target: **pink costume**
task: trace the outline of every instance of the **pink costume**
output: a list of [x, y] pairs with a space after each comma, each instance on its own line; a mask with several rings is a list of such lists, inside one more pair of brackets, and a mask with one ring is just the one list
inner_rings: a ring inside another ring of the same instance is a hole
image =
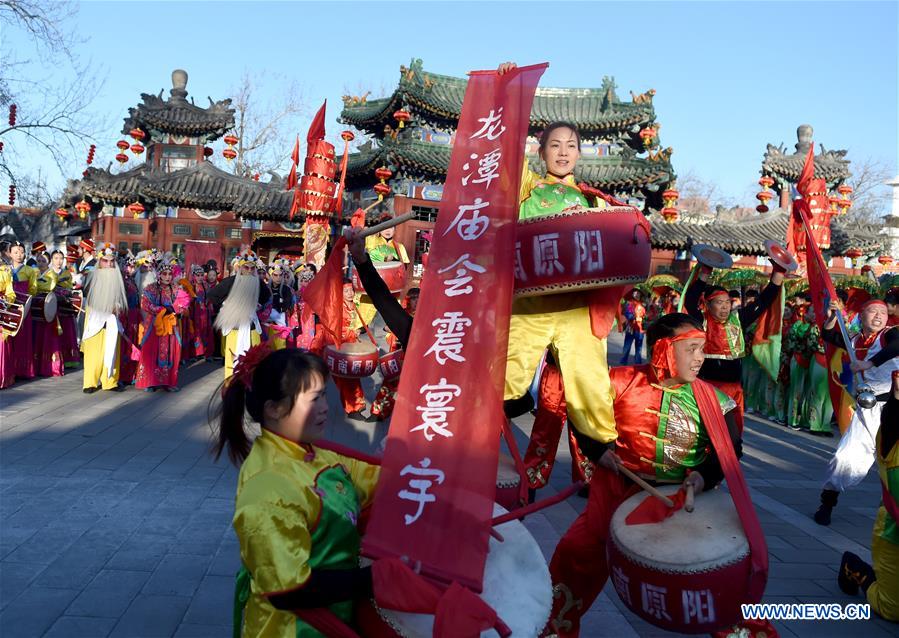
[[[35, 374], [33, 339], [33, 322], [30, 314], [25, 319], [17, 335], [10, 339], [12, 354], [13, 374], [19, 378], [33, 378]], [[12, 273], [13, 285], [15, 292], [33, 295], [37, 293], [37, 270], [26, 265], [22, 265], [18, 268], [11, 268]]]
[[140, 357], [135, 386], [144, 389], [159, 387], [177, 388], [178, 369], [180, 364], [182, 343], [181, 338], [180, 314], [190, 302], [186, 293], [174, 284], [164, 285], [157, 282], [148, 286], [144, 291], [141, 300], [142, 321], [141, 328]]

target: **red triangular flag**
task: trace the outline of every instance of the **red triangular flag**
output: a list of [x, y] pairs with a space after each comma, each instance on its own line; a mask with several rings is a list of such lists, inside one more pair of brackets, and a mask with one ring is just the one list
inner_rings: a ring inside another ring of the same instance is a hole
[[324, 139], [325, 133], [325, 114], [327, 101], [325, 101], [315, 116], [310, 126], [307, 136], [307, 143], [310, 144], [315, 141]]
[[669, 497], [673, 502], [674, 506], [670, 508], [664, 503], [653, 495], [647, 495], [641, 504], [636, 507], [625, 519], [626, 525], [634, 525], [658, 523], [672, 515], [677, 511], [683, 508], [686, 495], [685, 488], [682, 486], [675, 494]]
[[294, 216], [299, 210], [300, 194], [300, 190], [293, 190], [293, 197], [291, 207], [289, 213], [289, 220], [293, 221], [292, 220]]
[[291, 156], [294, 166], [298, 166], [300, 159], [300, 148], [299, 137], [297, 134], [295, 146], [292, 152]]
[[357, 229], [365, 227], [365, 212], [363, 208], [358, 208], [353, 214], [351, 218], [350, 223], [351, 227]]
[[290, 172], [286, 179], [285, 190], [289, 191], [294, 189], [296, 186], [298, 181], [297, 176], [297, 167], [295, 164], [291, 166]]
[[814, 177], [814, 143], [812, 142], [805, 159], [804, 164], [797, 182], [797, 191], [804, 196], [807, 194], [809, 184]]
[[330, 334], [337, 346], [342, 343], [344, 302], [343, 293], [343, 271], [345, 238], [341, 236], [335, 243], [330, 256], [325, 264], [305, 289], [302, 296], [304, 301], [320, 319], [321, 326]]

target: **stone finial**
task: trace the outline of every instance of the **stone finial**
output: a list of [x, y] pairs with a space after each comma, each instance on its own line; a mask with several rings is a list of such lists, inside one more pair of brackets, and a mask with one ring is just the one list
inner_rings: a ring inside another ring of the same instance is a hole
[[797, 128], [797, 138], [798, 142], [795, 146], [796, 150], [796, 154], [806, 154], [810, 146], [814, 132], [812, 126], [804, 123]]
[[177, 69], [172, 72], [171, 76], [172, 80], [171, 98], [177, 100], [184, 100], [187, 94], [186, 87], [188, 76], [187, 72], [181, 69]]

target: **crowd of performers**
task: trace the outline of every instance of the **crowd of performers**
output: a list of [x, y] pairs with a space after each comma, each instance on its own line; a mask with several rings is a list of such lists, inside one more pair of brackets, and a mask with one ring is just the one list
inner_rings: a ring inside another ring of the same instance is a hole
[[[874, 406], [856, 408], [830, 465], [816, 521], [826, 525], [839, 493], [860, 482], [876, 461], [884, 496], [873, 533], [873, 566], [847, 552], [840, 567], [839, 584], [848, 593], [864, 591], [875, 613], [899, 622], [899, 329], [894, 328], [897, 296], [870, 298], [858, 310], [858, 331], [847, 345], [834, 323], [846, 306], [835, 299], [820, 335], [803, 295], [787, 300], [778, 376], [766, 379], [751, 350], [754, 327], [783, 296], [786, 269], [775, 261], [767, 286], [734, 300], [728, 290], [710, 283], [711, 267], [702, 266], [681, 300], [671, 293], [644, 306], [639, 294], [627, 293], [618, 314], [627, 347], [618, 367], [607, 364], [607, 336], [612, 326], [599, 321], [606, 299], [589, 291], [514, 300], [510, 327], [504, 405], [508, 418], [537, 413], [522, 465], [534, 499], [549, 480], [559, 440], [567, 423], [574, 481], [583, 481], [586, 508], [559, 542], [550, 563], [555, 603], [542, 635], [578, 636], [581, 620], [610, 578], [607, 547], [614, 510], [639, 489], [635, 479], [700, 492], [716, 489], [725, 479], [731, 491], [746, 485], [740, 466], [745, 412], [763, 414], [795, 428], [832, 432], [821, 357], [826, 342], [853, 349], [856, 369], [873, 389]], [[86, 242], [70, 276], [57, 253], [36, 256], [37, 268], [26, 266], [24, 246], [14, 245], [0, 275], [0, 288], [11, 302], [17, 292], [37, 293], [40, 279], [50, 291], [83, 277], [85, 318], [80, 340], [84, 358], [85, 391], [118, 390], [131, 381], [139, 388], [177, 390], [179, 363], [198, 357], [224, 357], [225, 376], [215, 449], [240, 467], [234, 520], [243, 566], [238, 581], [236, 616], [245, 636], [350, 636], [348, 625], [367, 636], [396, 635], [372, 606], [436, 614], [435, 636], [475, 636], [498, 621], [478, 598], [450, 589], [463, 614], [443, 594], [396, 558], [359, 567], [360, 527], [378, 479], [377, 458], [363, 460], [320, 445], [327, 420], [326, 382], [336, 381], [345, 413], [360, 421], [367, 406], [357, 378], [333, 377], [320, 357], [334, 340], [303, 307], [302, 292], [315, 276], [315, 268], [278, 261], [267, 266], [250, 253], [239, 255], [222, 281], [214, 261], [183, 272], [170, 256], [150, 252], [119, 259], [110, 245], [94, 249]], [[351, 231], [348, 252], [366, 298], [345, 282], [342, 343], [364, 340], [375, 309], [391, 332], [389, 351], [407, 345], [418, 293], [411, 290], [403, 304], [379, 274], [376, 262], [409, 261], [389, 232], [368, 241]], [[574, 125], [558, 122], [545, 127], [538, 149], [548, 171], [543, 176], [524, 168], [519, 218], [557, 214], [574, 205], [600, 209], [620, 202], [576, 183], [573, 174], [580, 155], [580, 138]], [[63, 372], [75, 346], [64, 325], [54, 328], [61, 339], [46, 345], [38, 319], [32, 329], [4, 341], [0, 362], [5, 386], [16, 376]], [[380, 387], [367, 419], [389, 418], [398, 380]], [[770, 622], [721, 627], [716, 635], [777, 635]], [[255, 439], [245, 428], [244, 411], [262, 428]], [[47, 355], [61, 366], [34, 370]], [[536, 384], [536, 405], [528, 390]]]

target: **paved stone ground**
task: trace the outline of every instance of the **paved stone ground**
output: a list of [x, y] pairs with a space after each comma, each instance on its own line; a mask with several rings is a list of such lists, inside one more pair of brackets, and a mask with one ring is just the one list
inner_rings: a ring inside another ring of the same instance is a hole
[[[237, 471], [224, 462], [214, 463], [208, 455], [207, 401], [221, 381], [221, 368], [203, 362], [183, 371], [181, 394], [135, 392], [81, 394], [81, 373], [23, 383], [0, 392], [0, 632], [5, 637], [229, 637], [233, 582], [239, 561], [237, 543], [230, 526]], [[842, 500], [830, 529], [819, 528], [809, 517], [817, 504], [821, 475], [834, 443], [750, 418], [747, 425], [744, 464], [769, 545], [771, 565], [766, 602], [863, 602], [843, 595], [835, 584], [840, 554], [848, 548], [868, 558], [871, 528], [879, 496], [875, 474]], [[586, 615], [582, 636], [668, 636], [629, 613], [609, 586]], [[795, 622], [778, 624], [783, 637], [899, 636], [899, 626], [879, 620], [867, 622]], [[525, 521], [547, 557], [586, 502], [576, 497]], [[364, 450], [371, 450], [387, 431], [385, 425], [346, 422], [332, 409], [334, 439]], [[547, 495], [565, 486], [569, 457], [564, 446]], [[529, 416], [517, 421], [519, 443], [524, 445], [532, 423]], [[610, 361], [620, 357], [620, 338], [611, 339]], [[365, 393], [371, 398], [375, 387], [368, 382]]]

